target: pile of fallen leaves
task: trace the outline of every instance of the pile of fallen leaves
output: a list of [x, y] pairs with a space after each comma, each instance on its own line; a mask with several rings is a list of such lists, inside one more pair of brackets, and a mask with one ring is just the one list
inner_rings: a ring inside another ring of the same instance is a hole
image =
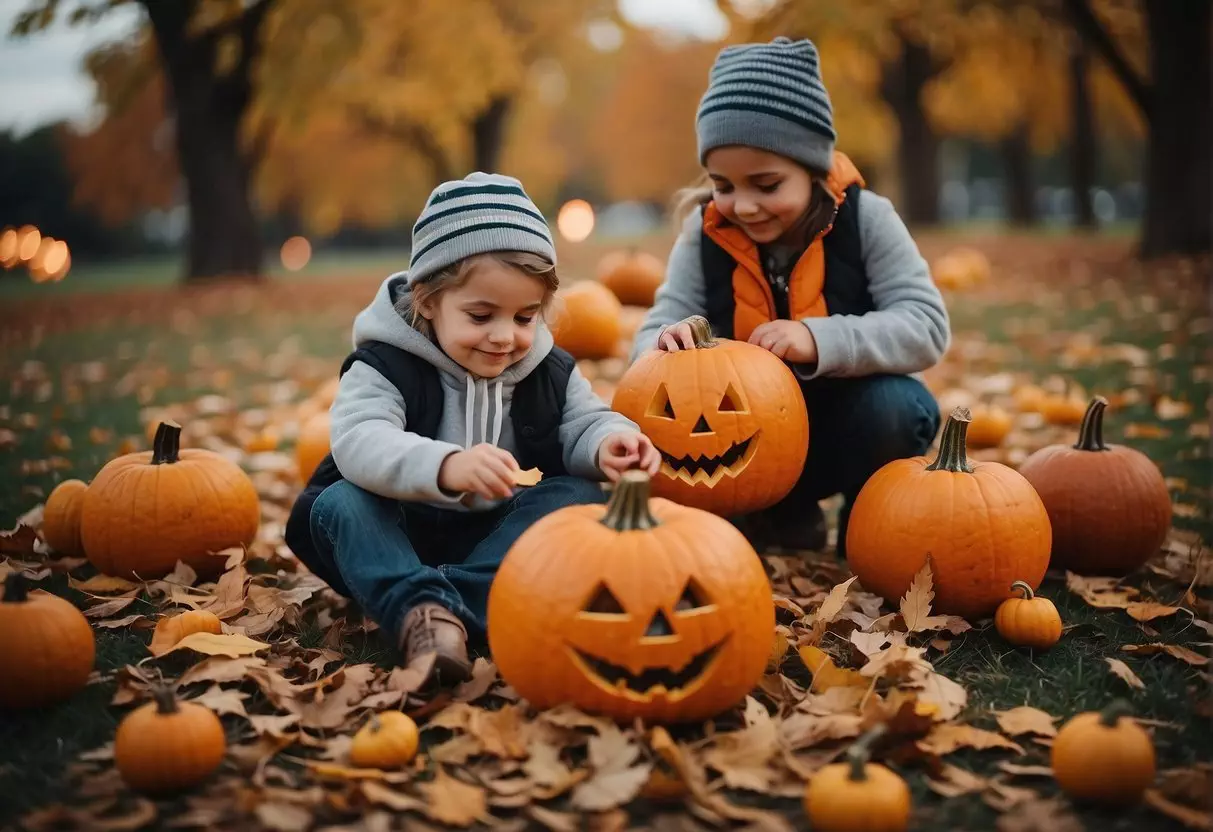
[[[225, 454], [248, 470], [262, 498], [262, 529], [248, 550], [232, 550], [219, 580], [205, 583], [183, 563], [162, 579], [138, 582], [92, 574], [83, 558], [54, 558], [39, 539], [40, 506], [0, 536], [0, 578], [16, 571], [37, 582], [65, 572], [94, 628], [144, 634], [146, 657], [90, 681], [112, 686], [114, 714], [150, 699], [152, 685], [164, 682], [225, 718], [230, 748], [220, 774], [172, 802], [152, 802], [125, 789], [113, 765], [112, 743], [84, 752], [67, 768], [57, 793], [73, 797], [20, 819], [25, 829], [134, 829], [158, 821], [176, 828], [389, 829], [403, 812], [417, 826], [614, 830], [626, 828], [803, 827], [799, 802], [806, 780], [873, 725], [887, 727], [875, 757], [921, 776], [941, 797], [977, 796], [1000, 815], [1000, 830], [1082, 829], [1068, 801], [1052, 796], [1047, 750], [1063, 716], [1025, 705], [992, 713], [975, 706], [964, 684], [937, 668], [948, 654], [999, 638], [988, 624], [932, 613], [932, 574], [925, 567], [895, 609], [884, 606], [831, 557], [765, 556], [777, 600], [778, 632], [766, 675], [742, 705], [708, 723], [682, 726], [618, 725], [567, 707], [537, 713], [499, 678], [490, 660], [478, 658], [471, 681], [437, 696], [422, 689], [423, 673], [396, 666], [373, 623], [298, 564], [281, 539], [286, 515], [300, 485], [289, 445], [314, 405], [313, 392], [334, 373], [334, 358], [311, 355], [297, 333], [265, 346], [235, 335], [218, 347], [199, 340], [180, 373], [138, 352], [62, 367], [26, 360], [9, 380], [12, 397], [62, 401], [69, 410], [104, 394], [137, 400], [144, 427], [167, 417], [185, 425], [184, 443]], [[958, 332], [952, 352], [927, 378], [940, 400], [965, 396], [1010, 406], [1016, 386], [1038, 378], [1003, 368], [1025, 353], [1049, 355], [1058, 373], [1040, 383], [1070, 389], [1068, 370], [1095, 361], [1123, 362], [1143, 383], [1120, 393], [1122, 407], [1148, 403], [1165, 427], [1208, 439], [1169, 380], [1145, 373], [1163, 356], [1125, 342], [1104, 343], [1083, 333], [1053, 333], [1033, 315], [1008, 319], [1010, 343], [991, 344], [982, 333]], [[1119, 579], [1066, 575], [1066, 589], [1095, 609], [1132, 620], [1148, 640], [1119, 650], [1127, 660], [1146, 656], [1187, 664], [1207, 686], [1209, 656], [1164, 640], [1150, 623], [1180, 615], [1213, 641], [1213, 566], [1199, 534], [1175, 530], [1147, 571], [1176, 589], [1169, 597]], [[160, 321], [184, 339], [200, 335], [207, 317], [263, 307], [265, 326], [290, 331], [298, 314], [339, 327], [342, 347], [352, 312], [366, 297], [336, 282], [303, 291], [241, 287], [234, 295], [191, 289], [174, 310], [146, 300], [104, 304], [112, 324], [130, 327]], [[422, 728], [422, 751], [404, 771], [361, 769], [348, 765], [351, 737], [373, 712], [400, 708]], [[990, 290], [1004, 304], [1140, 303], [1117, 286], [1079, 274], [1072, 285], [1023, 280], [1007, 266]], [[1197, 765], [1163, 772], [1146, 798], [1150, 807], [1194, 829], [1207, 827], [1213, 768]], [[1002, 446], [973, 455], [1016, 463], [1032, 450], [1071, 434], [1028, 413], [1016, 413], [1014, 430]], [[211, 611], [223, 622], [223, 634], [197, 633], [172, 643], [157, 626], [166, 616], [191, 609]], [[22, 475], [68, 470], [72, 439], [54, 427], [40, 455], [22, 460]], [[35, 416], [0, 405], [0, 449], [39, 427]], [[88, 441], [111, 455], [148, 445], [146, 435], [95, 429]], [[597, 391], [609, 398], [624, 361], [582, 362]], [[79, 303], [47, 325], [50, 330], [98, 324], [97, 309]], [[1129, 692], [1144, 685], [1125, 660], [1108, 657], [1107, 674]], [[33, 317], [2, 333], [6, 346], [44, 337]], [[1029, 272], [1042, 266], [1016, 252], [991, 258]], [[170, 384], [208, 393], [166, 402], [161, 393]], [[970, 752], [998, 762], [975, 771]], [[354, 661], [354, 644], [378, 660]], [[1191, 334], [1192, 321], [1175, 321], [1173, 328]], [[26, 506], [42, 494], [30, 486]], [[1197, 706], [1213, 717], [1208, 697]]]

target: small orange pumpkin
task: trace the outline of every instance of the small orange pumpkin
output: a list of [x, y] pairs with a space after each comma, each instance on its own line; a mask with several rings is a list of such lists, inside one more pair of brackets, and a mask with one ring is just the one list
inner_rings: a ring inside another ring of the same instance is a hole
[[310, 417], [301, 426], [296, 441], [295, 454], [300, 481], [306, 483], [316, 469], [330, 451], [330, 431], [331, 423], [329, 411], [325, 410]]
[[244, 445], [244, 450], [249, 453], [256, 453], [273, 451], [277, 448], [280, 441], [279, 433], [273, 426], [268, 426], [247, 436]]
[[163, 618], [157, 622], [149, 648], [150, 652], [155, 656], [160, 656], [169, 651], [186, 636], [200, 632], [215, 634], [222, 634], [222, 623], [214, 613], [206, 610], [191, 610], [180, 614]]
[[967, 442], [970, 447], [979, 448], [991, 448], [1000, 445], [1012, 429], [1012, 419], [1010, 415], [1000, 408], [995, 406], [979, 406], [972, 409], [972, 419], [967, 432]]
[[1013, 400], [1016, 406], [1021, 412], [1032, 413], [1039, 413], [1048, 394], [1039, 386], [1031, 384], [1025, 384], [1016, 388], [1012, 395]]
[[416, 754], [419, 743], [419, 729], [412, 719], [400, 711], [387, 711], [379, 714], [372, 713], [367, 721], [354, 736], [350, 750], [350, 761], [354, 766], [383, 769], [398, 768], [410, 762]]
[[771, 506], [787, 495], [802, 474], [809, 443], [809, 419], [798, 381], [785, 363], [764, 349], [744, 342], [714, 338], [707, 320], [698, 316], [688, 319], [696, 348], [672, 353], [654, 349], [639, 358], [620, 380], [613, 399], [612, 408], [635, 421], [662, 454], [663, 462], [652, 487], [658, 496], [725, 516], [745, 514]]
[[824, 832], [900, 832], [908, 827], [911, 811], [911, 794], [905, 780], [884, 765], [869, 762], [871, 745], [888, 729], [879, 724], [850, 746], [846, 752], [847, 762], [830, 764], [813, 774], [804, 792], [804, 807], [812, 829]]
[[1172, 504], [1167, 486], [1158, 467], [1145, 454], [1125, 446], [1103, 442], [1103, 418], [1107, 401], [1096, 396], [1086, 410], [1076, 445], [1053, 444], [1034, 452], [1020, 467], [1020, 473], [1036, 488], [1048, 512], [1053, 531], [1053, 564], [1083, 574], [1117, 575], [1131, 573], [1159, 551], [1171, 526]]
[[621, 304], [612, 292], [601, 284], [593, 281], [582, 281], [558, 293], [556, 300], [552, 305], [552, 318], [551, 327], [556, 344], [577, 359], [597, 359], [608, 358], [614, 354], [622, 333]]
[[1072, 394], [1064, 395], [1047, 395], [1040, 401], [1039, 410], [1046, 422], [1053, 425], [1079, 425], [1083, 419], [1087, 406], [1086, 401], [1079, 396]]
[[1101, 712], [1088, 712], [1077, 715], [1060, 728], [1051, 746], [1051, 764], [1057, 784], [1073, 798], [1098, 803], [1126, 806], [1137, 802], [1154, 780], [1156, 767], [1155, 752], [1150, 735], [1128, 716], [1130, 710], [1126, 702], [1117, 699]]
[[259, 497], [249, 477], [234, 463], [211, 451], [196, 449], [180, 450], [181, 427], [161, 422], [152, 451], [128, 454], [106, 463], [85, 493], [81, 517], [81, 536], [86, 556], [103, 574], [146, 579], [164, 575], [171, 571], [180, 559], [205, 576], [218, 573], [225, 560], [212, 554], [228, 548], [252, 543], [260, 521]]
[[[775, 621], [771, 589], [760, 559], [738, 529], [722, 518], [649, 495], [649, 475], [635, 470], [623, 473], [607, 505], [576, 505], [553, 512], [529, 527], [508, 552], [492, 584], [488, 601], [488, 642], [502, 678], [538, 709], [566, 703], [625, 722], [638, 718], [654, 722], [703, 720], [739, 703], [759, 680], [769, 657]], [[552, 552], [576, 549], [577, 557], [553, 562]]]
[[154, 700], [137, 708], [126, 716], [118, 726], [114, 744], [114, 761], [122, 779], [133, 789], [150, 793], [166, 793], [190, 787], [203, 781], [220, 766], [226, 753], [226, 739], [221, 722], [211, 710], [197, 703], [179, 701], [170, 687], [161, 685], [153, 690]]
[[1017, 590], [1023, 593], [1023, 598], [1010, 598], [999, 605], [995, 617], [995, 626], [1001, 636], [1011, 644], [1039, 649], [1046, 649], [1056, 644], [1062, 635], [1063, 625], [1059, 614], [1053, 602], [1046, 598], [1034, 594], [1032, 587], [1022, 581], [1015, 581], [1011, 586], [1012, 591]]
[[0, 603], [0, 708], [25, 708], [52, 704], [65, 700], [85, 686], [94, 666], [95, 641], [92, 629], [80, 611], [67, 600], [46, 592], [29, 593], [27, 580], [15, 571], [6, 578]]
[[600, 262], [598, 269], [598, 280], [617, 297], [622, 304], [647, 307], [653, 304], [656, 292], [664, 279], [664, 264], [655, 255], [634, 249], [609, 253]]
[[62, 482], [54, 488], [47, 500], [44, 510], [42, 533], [44, 539], [50, 548], [57, 553], [77, 556], [83, 553], [80, 534], [80, 520], [84, 494], [87, 490], [87, 486], [82, 480], [70, 479]]
[[965, 451], [966, 431], [971, 415], [967, 408], [955, 408], [945, 425], [935, 461], [924, 456], [890, 462], [877, 471], [862, 488], [852, 508], [846, 540], [848, 563], [865, 588], [894, 603], [907, 592], [914, 576], [931, 557], [935, 594], [935, 611], [972, 618], [991, 614], [1006, 597], [1012, 581], [1021, 580], [1033, 587], [1038, 586], [1048, 568], [1051, 537], [1048, 513], [1032, 485], [1013, 469], [995, 462], [969, 462]]

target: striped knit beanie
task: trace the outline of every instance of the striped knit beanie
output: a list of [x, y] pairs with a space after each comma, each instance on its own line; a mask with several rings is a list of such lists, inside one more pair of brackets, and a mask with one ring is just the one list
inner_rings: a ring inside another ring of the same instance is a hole
[[743, 145], [763, 149], [792, 159], [814, 169], [825, 171], [831, 169], [836, 135], [833, 124], [831, 103], [820, 73], [818, 50], [809, 39], [794, 41], [778, 36], [770, 43], [728, 46], [718, 54], [709, 76], [709, 85], [700, 102], [696, 120], [699, 157], [702, 164], [711, 149], [727, 145]]
[[412, 230], [412, 249], [407, 280], [410, 285], [424, 280], [456, 262], [475, 255], [501, 251], [520, 251], [534, 253], [555, 265], [556, 254], [552, 237], [545, 218], [528, 196], [517, 179], [504, 175], [475, 172], [463, 179], [444, 182], [433, 190]]

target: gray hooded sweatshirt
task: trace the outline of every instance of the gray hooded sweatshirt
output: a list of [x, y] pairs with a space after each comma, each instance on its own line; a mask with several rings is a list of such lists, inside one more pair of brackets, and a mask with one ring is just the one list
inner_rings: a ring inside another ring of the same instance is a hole
[[[484, 510], [498, 503], [442, 491], [438, 484], [438, 472], [446, 457], [485, 441], [517, 455], [510, 409], [516, 384], [538, 366], [553, 348], [553, 336], [540, 319], [530, 352], [496, 378], [486, 379], [471, 374], [403, 319], [392, 304], [393, 285], [404, 291], [405, 275], [401, 272], [384, 280], [371, 304], [357, 315], [352, 333], [355, 347], [370, 341], [385, 342], [420, 357], [438, 369], [443, 395], [443, 412], [436, 439], [409, 432], [404, 400], [392, 383], [365, 363], [355, 361], [342, 378], [331, 412], [331, 451], [342, 477], [370, 492], [401, 501], [424, 502], [454, 510]], [[604, 479], [596, 461], [600, 444], [614, 432], [639, 432], [636, 423], [610, 410], [576, 367], [570, 377], [559, 431], [565, 469], [572, 475], [599, 480]]]

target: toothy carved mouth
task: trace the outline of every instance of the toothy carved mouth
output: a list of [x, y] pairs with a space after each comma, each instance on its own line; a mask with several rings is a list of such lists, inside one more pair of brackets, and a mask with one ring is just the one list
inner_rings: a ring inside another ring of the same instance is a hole
[[650, 696], [661, 693], [672, 699], [684, 697], [699, 686], [694, 683], [703, 680], [727, 637], [692, 657], [684, 667], [676, 671], [666, 667], [653, 667], [644, 669], [640, 674], [634, 674], [626, 668], [592, 655], [570, 645], [570, 649], [585, 673], [605, 686], [620, 692]]
[[757, 445], [758, 432], [747, 439], [741, 442], [732, 444], [724, 454], [714, 457], [697, 457], [685, 456], [677, 458], [666, 452], [661, 450], [663, 462], [661, 469], [662, 473], [671, 478], [679, 479], [691, 485], [702, 484], [712, 487], [724, 476], [737, 477], [749, 465]]

